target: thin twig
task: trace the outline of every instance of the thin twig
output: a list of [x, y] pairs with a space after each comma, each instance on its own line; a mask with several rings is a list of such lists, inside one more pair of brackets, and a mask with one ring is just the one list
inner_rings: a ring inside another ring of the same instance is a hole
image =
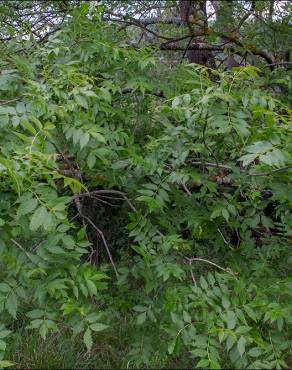
[[96, 196], [99, 198], [103, 198], [113, 200], [120, 200], [124, 201], [125, 199], [123, 197], [113, 196], [109, 196], [100, 194]]
[[84, 197], [88, 196], [89, 197], [93, 195], [102, 194], [116, 194], [122, 196], [123, 198], [127, 203], [133, 212], [137, 213], [137, 211], [133, 204], [131, 202], [126, 195], [126, 194], [120, 191], [114, 190], [93, 190], [95, 191], [87, 192], [88, 193], [75, 194], [72, 199]]
[[2, 105], [6, 105], [20, 100], [21, 98], [19, 97], [17, 98], [16, 98], [9, 100], [0, 100], [0, 104]]
[[189, 262], [187, 263], [191, 263], [195, 261], [199, 261], [204, 262], [210, 264], [227, 273], [235, 277], [236, 277], [234, 273], [229, 269], [226, 269], [222, 267], [217, 264], [206, 259], [200, 258], [187, 258], [185, 259]]
[[188, 263], [190, 267], [190, 271], [193, 283], [194, 283], [195, 287], [197, 287], [196, 279], [195, 278], [194, 273], [191, 266], [192, 262], [188, 260], [187, 263]]
[[185, 56], [191, 43], [193, 39], [193, 37], [191, 36], [185, 50], [184, 51], [182, 57], [180, 61], [180, 65], [182, 63]]
[[181, 185], [187, 194], [188, 196], [192, 196], [192, 194], [185, 184], [183, 183], [181, 183]]
[[229, 248], [233, 250], [235, 248], [231, 247], [231, 246], [227, 241], [219, 228], [217, 228], [217, 230], [220, 234], [224, 242]]
[[284, 62], [279, 62], [268, 64], [265, 65], [265, 67], [271, 66], [284, 65], [292, 65], [292, 62], [286, 61], [282, 61]]
[[28, 253], [18, 242], [13, 239], [11, 239], [12, 242], [20, 249], [21, 249], [21, 250], [31, 261], [31, 258]]
[[110, 206], [112, 207], [116, 207], [118, 206], [114, 205], [111, 203], [105, 200], [101, 199], [99, 198], [101, 197], [96, 196], [92, 196], [93, 199], [95, 199], [100, 202]]
[[286, 166], [281, 168], [275, 169], [270, 172], [258, 173], [251, 173], [248, 175], [255, 176], [268, 176], [274, 173], [275, 173], [288, 169], [292, 168], [292, 165], [288, 165]]
[[196, 161], [193, 161], [189, 162], [189, 163], [196, 166], [197, 165], [202, 165], [208, 167], [222, 168], [223, 169], [232, 170], [232, 167], [227, 165], [212, 163], [208, 162]]
[[113, 259], [107, 243], [103, 233], [91, 220], [91, 219], [84, 215], [81, 216], [97, 231], [100, 236], [102, 240], [106, 250], [116, 276], [118, 279], [118, 273]]
[[[160, 91], [154, 92], [156, 91], [150, 92], [152, 91], [146, 91], [145, 94], [149, 95], [153, 95], [161, 98], [165, 98], [165, 96], [163, 92], [164, 91]], [[126, 94], [134, 92], [134, 90], [130, 88], [125, 88], [121, 90], [122, 94]]]
[[[53, 146], [56, 148], [57, 152], [61, 155], [63, 159], [67, 164], [70, 170], [71, 171], [72, 171], [75, 176], [73, 177], [76, 177], [75, 169], [73, 168], [72, 164], [68, 158], [69, 157], [65, 156], [58, 146], [54, 143], [52, 141]], [[74, 199], [75, 206], [80, 217], [84, 227], [85, 227], [84, 219], [82, 217], [82, 205], [79, 198], [78, 197], [74, 198], [76, 197], [72, 198]], [[78, 176], [82, 183], [83, 183], [82, 175], [78, 165]], [[77, 191], [74, 191], [74, 195], [78, 194]], [[86, 235], [87, 239], [88, 239], [87, 233]]]

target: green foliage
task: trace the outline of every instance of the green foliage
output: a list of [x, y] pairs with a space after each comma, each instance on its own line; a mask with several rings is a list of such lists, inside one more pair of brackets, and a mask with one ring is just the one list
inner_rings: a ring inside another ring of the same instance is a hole
[[[291, 177], [291, 112], [282, 100], [267, 87], [270, 74], [251, 66], [236, 68], [230, 71], [211, 71], [202, 66], [182, 64], [166, 74], [166, 68], [148, 49], [140, 50], [120, 44], [113, 25], [105, 25], [98, 13], [88, 18], [85, 5], [74, 10], [70, 22], [41, 45], [31, 38], [24, 42], [29, 53], [19, 51], [13, 42], [5, 47], [1, 61], [0, 88], [0, 268], [0, 367], [14, 365], [5, 359], [6, 345], [21, 322], [25, 322], [25, 330], [37, 332], [43, 340], [63, 330], [71, 330], [73, 336], [82, 338], [85, 352], [92, 351], [98, 333], [114, 329], [124, 317], [131, 342], [125, 359], [135, 367], [167, 366], [176, 357], [189, 367], [208, 368], [284, 368], [291, 346], [291, 280], [288, 275], [292, 260], [289, 247], [292, 226], [290, 181]], [[85, 221], [92, 218], [99, 229], [103, 222], [97, 216], [99, 208], [110, 200], [130, 206], [125, 234], [131, 242], [131, 249], [120, 252], [117, 282], [107, 263], [89, 263], [94, 253], [105, 254], [103, 235]], [[76, 199], [80, 199], [83, 212], [76, 217]], [[107, 190], [109, 198], [98, 197], [98, 190]], [[90, 206], [82, 199], [94, 195]], [[154, 95], [159, 90], [164, 91], [165, 97]]]

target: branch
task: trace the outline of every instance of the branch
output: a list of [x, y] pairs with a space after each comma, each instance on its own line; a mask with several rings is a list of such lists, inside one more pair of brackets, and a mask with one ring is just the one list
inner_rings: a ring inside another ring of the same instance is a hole
[[231, 275], [236, 278], [236, 277], [235, 273], [230, 270], [229, 268], [227, 269], [224, 268], [215, 263], [205, 259], [201, 258], [185, 258], [188, 262], [189, 264], [195, 261], [199, 261], [204, 262], [210, 264], [227, 273]]
[[[150, 92], [149, 91], [145, 92], [146, 94], [151, 95], [158, 96], [156, 97], [166, 98], [163, 92], [164, 91]], [[125, 88], [121, 90], [122, 94], [125, 94], [134, 92], [135, 90], [129, 88]]]
[[71, 198], [74, 199], [84, 197], [91, 197], [92, 195], [103, 194], [114, 194], [122, 196], [122, 197], [127, 203], [133, 212], [137, 213], [137, 211], [133, 204], [131, 202], [126, 195], [126, 194], [120, 191], [114, 190], [93, 190], [95, 191], [88, 192], [86, 193], [76, 194]]
[[284, 62], [277, 62], [265, 65], [265, 67], [271, 66], [284, 65], [292, 65], [292, 62], [286, 61], [282, 61]]
[[240, 28], [243, 24], [249, 17], [252, 14], [254, 14], [254, 8], [255, 4], [253, 1], [251, 8], [242, 18], [239, 22], [238, 26], [233, 30], [234, 32], [239, 30]]
[[91, 219], [84, 215], [81, 216], [98, 232], [101, 237], [102, 240], [107, 252], [109, 258], [112, 265], [112, 266], [117, 278], [118, 278], [118, 273], [114, 262], [110, 251], [103, 233], [91, 220]]
[[55, 33], [61, 29], [61, 27], [56, 27], [56, 28], [48, 32], [42, 37], [39, 38], [38, 43], [41, 43], [45, 41], [49, 38], [49, 36]]
[[18, 242], [13, 239], [10, 240], [25, 254], [32, 262], [32, 259], [28, 253]]
[[258, 173], [251, 173], [248, 175], [255, 176], [268, 176], [274, 173], [275, 173], [285, 170], [292, 168], [292, 165], [288, 165], [286, 166], [281, 168], [275, 169], [270, 172]]
[[174, 17], [163, 19], [160, 17], [152, 17], [154, 18], [139, 19], [140, 23], [146, 26], [148, 25], [155, 24], [171, 24], [179, 26], [183, 25], [182, 24], [181, 19]]
[[185, 184], [183, 183], [181, 183], [181, 185], [184, 190], [188, 196], [192, 196], [192, 194]]
[[194, 162], [193, 161], [189, 162], [189, 163], [195, 166], [198, 165], [202, 165], [208, 167], [212, 167], [224, 169], [228, 170], [232, 170], [232, 167], [227, 165], [213, 163], [200, 161], [196, 161]]
[[[197, 43], [194, 43], [189, 45], [188, 50], [200, 50], [219, 51], [224, 51], [224, 48], [220, 46], [214, 45], [201, 45]], [[172, 45], [165, 43], [164, 43], [160, 45], [160, 49], [162, 50], [169, 51], [185, 51], [186, 47], [179, 45], [174, 44]]]
[[0, 100], [0, 105], [6, 105], [20, 100], [21, 98], [19, 97], [14, 99], [8, 100]]
[[151, 30], [139, 22], [140, 21], [135, 20], [129, 21], [118, 19], [110, 19], [111, 21], [123, 23], [130, 26], [135, 26], [140, 28], [152, 34], [158, 38], [166, 40], [172, 40], [170, 39], [172, 38], [161, 35], [160, 35], [154, 31]]

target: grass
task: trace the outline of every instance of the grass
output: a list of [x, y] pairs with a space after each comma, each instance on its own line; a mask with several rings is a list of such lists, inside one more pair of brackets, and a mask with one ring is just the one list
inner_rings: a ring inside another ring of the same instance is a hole
[[127, 348], [120, 348], [119, 343], [119, 338], [109, 335], [100, 334], [96, 339], [91, 351], [87, 353], [82, 340], [81, 336], [73, 338], [70, 332], [63, 333], [51, 334], [44, 340], [35, 332], [21, 329], [14, 337], [7, 349], [6, 354], [6, 358], [14, 362], [16, 368], [44, 369], [87, 368], [120, 368], [126, 353]]
[[[128, 363], [127, 356], [131, 349], [130, 342], [133, 338], [126, 329], [124, 325], [120, 323], [116, 331], [109, 331], [106, 333], [95, 333], [94, 344], [90, 352], [86, 352], [82, 336], [72, 337], [72, 333], [68, 331], [51, 334], [44, 341], [35, 331], [27, 330], [24, 326], [20, 328], [17, 333], [13, 335], [7, 348], [5, 358], [15, 363], [13, 368], [20, 369], [91, 369], [95, 368], [104, 369], [112, 369], [131, 368], [140, 369], [142, 365], [136, 364], [132, 361]], [[192, 364], [188, 363], [182, 358], [174, 358], [170, 359], [157, 351], [151, 358], [148, 368], [162, 368], [171, 369], [192, 367]]]

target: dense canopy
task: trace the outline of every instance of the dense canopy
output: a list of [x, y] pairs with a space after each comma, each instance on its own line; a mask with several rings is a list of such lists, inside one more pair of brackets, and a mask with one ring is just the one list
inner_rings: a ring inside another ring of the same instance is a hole
[[35, 368], [291, 368], [291, 235], [292, 226], [291, 203], [292, 144], [291, 107], [291, 3], [287, 1], [226, 1], [179, 0], [175, 1], [66, 1], [0, 1], [0, 367]]

